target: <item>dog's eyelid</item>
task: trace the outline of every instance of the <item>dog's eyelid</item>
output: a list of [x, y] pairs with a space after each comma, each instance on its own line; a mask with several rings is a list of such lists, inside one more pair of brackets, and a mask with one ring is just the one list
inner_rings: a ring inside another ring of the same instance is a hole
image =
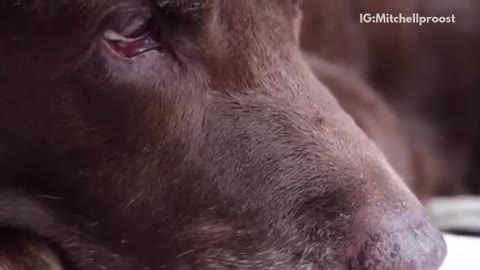
[[140, 38], [134, 39], [126, 39], [122, 37], [118, 37], [113, 33], [105, 33], [105, 41], [107, 45], [113, 52], [121, 57], [126, 58], [133, 58], [144, 53], [155, 50], [159, 50], [162, 48], [160, 43], [152, 38], [151, 36], [147, 35]]
[[300, 6], [303, 2], [303, 0], [291, 0], [295, 6]]
[[111, 30], [124, 37], [128, 39], [129, 38], [133, 39], [138, 38], [149, 32], [154, 30], [155, 20], [151, 14], [152, 13], [143, 13], [141, 14], [137, 14], [131, 15], [125, 19], [122, 19], [118, 25], [113, 25]]
[[145, 33], [141, 36], [133, 38], [126, 37], [112, 30], [108, 30], [104, 33], [104, 37], [108, 40], [112, 41], [125, 42], [131, 42], [144, 38], [149, 33]]
[[192, 19], [197, 19], [207, 14], [213, 7], [209, 1], [199, 0], [156, 0], [156, 8], [161, 12], [159, 13], [169, 16], [173, 16], [171, 15], [182, 17], [187, 20]]
[[139, 14], [141, 15], [132, 15], [135, 17], [128, 18], [119, 26], [112, 26], [105, 31], [103, 35], [103, 39], [111, 50], [122, 57], [131, 58], [149, 51], [155, 50], [161, 47], [161, 37], [162, 33], [157, 26], [156, 28], [151, 15]]

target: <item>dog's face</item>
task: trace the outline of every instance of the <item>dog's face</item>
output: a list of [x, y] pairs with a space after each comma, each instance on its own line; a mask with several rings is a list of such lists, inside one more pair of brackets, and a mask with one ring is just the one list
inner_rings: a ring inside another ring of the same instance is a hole
[[387, 163], [377, 148], [343, 111], [329, 92], [315, 77], [303, 60], [298, 48], [294, 28], [297, 18], [297, 1], [287, 0], [151, 0], [56, 0], [4, 1], [0, 5], [0, 169], [1, 175], [0, 226], [13, 227], [51, 241], [71, 269], [278, 269], [437, 269], [445, 253], [445, 246], [441, 236], [428, 222], [420, 205]]

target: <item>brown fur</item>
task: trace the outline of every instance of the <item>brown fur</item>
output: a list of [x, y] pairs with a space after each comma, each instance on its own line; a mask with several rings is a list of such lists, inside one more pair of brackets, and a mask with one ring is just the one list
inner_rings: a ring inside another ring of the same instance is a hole
[[431, 187], [423, 185], [432, 181], [425, 181], [432, 175], [425, 175], [429, 170], [424, 170], [433, 164], [423, 164], [429, 160], [423, 157], [424, 154], [419, 147], [412, 145], [413, 143], [406, 133], [402, 123], [397, 117], [392, 108], [368, 84], [356, 71], [343, 65], [336, 64], [327, 62], [322, 59], [306, 52], [305, 56], [315, 74], [331, 91], [337, 99], [344, 110], [351, 115], [357, 124], [379, 147], [385, 155], [392, 166], [403, 178], [410, 187], [416, 192], [418, 197], [422, 199], [426, 198], [430, 195]]
[[0, 243], [0, 269], [5, 270], [62, 270], [61, 262], [52, 248], [47, 245], [47, 243], [40, 241], [34, 237], [28, 236], [17, 231], [6, 229], [0, 230], [0, 239], [2, 240]]
[[322, 1], [308, 0], [304, 0], [302, 8], [305, 15], [303, 21], [303, 25], [301, 29], [301, 45], [304, 50], [319, 55], [324, 59], [328, 61], [332, 61], [347, 66], [351, 66], [361, 74], [367, 71], [367, 39], [362, 33], [360, 28], [355, 20], [352, 4], [349, 0], [326, 0]]
[[[281, 0], [142, 1], [35, 0], [0, 2], [0, 227], [26, 233], [40, 243], [47, 243], [61, 258], [65, 269], [83, 270], [172, 269], [240, 269], [290, 270], [313, 269], [438, 269], [445, 255], [445, 244], [440, 234], [429, 222], [422, 207], [376, 146], [344, 111], [325, 86], [315, 77], [298, 48], [295, 30], [298, 17], [297, 1]], [[104, 44], [104, 33], [130, 12], [152, 12], [156, 29], [152, 36], [162, 47], [131, 59], [122, 59]], [[4, 249], [23, 247], [11, 257], [6, 251], [3, 259], [10, 263], [30, 252], [19, 234]]]

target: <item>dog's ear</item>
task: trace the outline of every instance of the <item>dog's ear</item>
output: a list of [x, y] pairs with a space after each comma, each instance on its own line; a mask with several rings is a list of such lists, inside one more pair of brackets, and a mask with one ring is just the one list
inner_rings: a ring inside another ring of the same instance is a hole
[[0, 229], [0, 270], [62, 270], [64, 269], [55, 251], [45, 242], [28, 235], [21, 232], [8, 229]]

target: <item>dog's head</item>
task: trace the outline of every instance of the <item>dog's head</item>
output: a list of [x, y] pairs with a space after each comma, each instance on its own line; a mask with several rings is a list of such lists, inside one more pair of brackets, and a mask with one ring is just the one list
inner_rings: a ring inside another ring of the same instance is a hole
[[28, 1], [3, 1], [0, 5], [0, 144], [1, 199], [0, 225], [22, 230], [52, 241], [66, 260], [78, 269], [335, 269], [437, 269], [446, 250], [440, 233], [429, 224], [422, 208], [373, 143], [341, 109], [326, 87], [318, 81], [302, 58], [294, 29], [298, 14], [297, 1], [289, 0], [103, 0], [32, 0]]

